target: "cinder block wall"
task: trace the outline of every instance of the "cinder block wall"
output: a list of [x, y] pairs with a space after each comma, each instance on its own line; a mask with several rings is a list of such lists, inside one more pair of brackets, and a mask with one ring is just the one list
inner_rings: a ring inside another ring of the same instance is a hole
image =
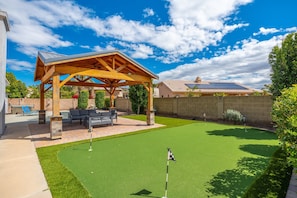
[[117, 110], [126, 112], [130, 113], [128, 112], [132, 112], [132, 110], [131, 103], [129, 99], [119, 98], [118, 97], [115, 101], [115, 106]]
[[158, 113], [163, 114], [186, 117], [203, 119], [203, 114], [205, 114], [207, 119], [216, 120], [223, 118], [223, 113], [228, 109], [233, 109], [239, 111], [247, 118], [248, 122], [261, 123], [272, 123], [271, 114], [273, 99], [269, 96], [231, 96], [223, 97], [205, 96], [200, 97], [196, 97], [170, 98], [154, 98], [154, 106], [157, 110]]
[[250, 122], [264, 122], [268, 123], [272, 122], [271, 116], [272, 108], [273, 101], [271, 96], [244, 96], [240, 97], [232, 96], [234, 97], [229, 96], [231, 97], [224, 97], [224, 112], [228, 109], [232, 109], [240, 111]]
[[[8, 101], [8, 113], [12, 113], [12, 108], [13, 106], [17, 106], [28, 105], [32, 107], [32, 110], [39, 110], [40, 108], [40, 101], [39, 99], [23, 98], [9, 98]], [[78, 99], [60, 99], [60, 109], [63, 110], [68, 110], [72, 108], [77, 108], [78, 103]], [[52, 99], [45, 99], [45, 110], [51, 111], [52, 109]], [[88, 107], [90, 108], [95, 107], [95, 99], [89, 99], [88, 103]]]
[[[156, 114], [164, 114], [174, 116], [203, 119], [203, 115], [206, 114], [206, 119], [214, 120], [223, 119], [223, 114], [227, 109], [231, 109], [239, 111], [246, 117], [248, 122], [261, 123], [272, 123], [271, 114], [273, 99], [269, 96], [229, 96], [225, 97], [203, 96], [201, 97], [190, 97], [168, 98], [154, 98], [154, 107], [157, 111]], [[40, 110], [40, 103], [39, 99], [8, 99], [8, 112], [11, 113], [11, 107], [15, 105], [28, 105], [32, 106], [34, 110]], [[119, 111], [132, 112], [131, 103], [129, 99], [118, 98], [115, 102], [115, 106]], [[77, 108], [78, 100], [76, 99], [60, 99], [60, 110], [67, 110], [73, 108]], [[51, 111], [52, 109], [52, 99], [46, 99], [45, 104], [45, 109]], [[89, 99], [88, 107], [90, 108], [95, 107], [95, 99]]]

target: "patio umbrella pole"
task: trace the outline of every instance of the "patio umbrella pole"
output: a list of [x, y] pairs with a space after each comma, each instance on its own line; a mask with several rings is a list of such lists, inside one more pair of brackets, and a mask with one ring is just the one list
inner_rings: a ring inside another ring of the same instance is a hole
[[92, 151], [92, 130], [93, 132], [92, 127], [90, 127], [88, 131], [89, 133], [90, 131], [90, 142], [89, 151]]

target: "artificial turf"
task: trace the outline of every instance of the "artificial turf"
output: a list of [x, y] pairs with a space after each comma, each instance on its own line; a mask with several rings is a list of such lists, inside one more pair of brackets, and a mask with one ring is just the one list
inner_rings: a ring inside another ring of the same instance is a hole
[[177, 162], [170, 162], [169, 172], [168, 197], [241, 197], [253, 182], [267, 167], [271, 156], [279, 147], [275, 134], [250, 128], [245, 132], [244, 128], [237, 126], [233, 126], [204, 122], [192, 122], [192, 124], [167, 128], [154, 129], [150, 132], [104, 139], [92, 142], [93, 151], [89, 153], [89, 143], [76, 144], [72, 146], [66, 147], [58, 152], [58, 158], [62, 164], [76, 176], [92, 197], [118, 198], [146, 196], [151, 197], [160, 197], [164, 196], [166, 169], [167, 147], [170, 147], [176, 158]]

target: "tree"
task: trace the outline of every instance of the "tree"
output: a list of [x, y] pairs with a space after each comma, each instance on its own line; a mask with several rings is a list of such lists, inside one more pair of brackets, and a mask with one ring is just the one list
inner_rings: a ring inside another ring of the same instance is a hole
[[87, 91], [81, 91], [79, 95], [78, 102], [78, 108], [81, 109], [86, 109], [88, 106], [89, 92]]
[[[201, 96], [200, 90], [199, 89], [197, 85], [196, 85], [192, 88], [188, 88], [187, 91], [188, 91], [187, 96], [190, 98], [195, 96], [199, 96], [197, 97]], [[198, 91], [200, 92], [197, 92]]]
[[[60, 98], [65, 99], [73, 98], [72, 97], [74, 93], [73, 88], [72, 86], [62, 86], [60, 90]], [[38, 85], [32, 85], [28, 87], [29, 93], [29, 95], [28, 93], [29, 98], [40, 98], [40, 86]], [[45, 92], [45, 98], [52, 98], [52, 90], [49, 90]]]
[[141, 111], [142, 113], [147, 105], [148, 95], [147, 91], [143, 85], [134, 85], [129, 87], [129, 97], [132, 104], [132, 108], [133, 112], [137, 113], [138, 115]]
[[98, 91], [94, 94], [96, 94], [95, 97], [95, 104], [98, 109], [100, 109], [104, 107], [105, 92], [103, 91]]
[[8, 96], [8, 98], [25, 98], [28, 92], [27, 88], [24, 82], [17, 80], [13, 73], [9, 72], [7, 72], [6, 75], [6, 79], [7, 79], [9, 83], [7, 87], [6, 88], [6, 92]]
[[276, 123], [277, 127], [276, 132], [281, 143], [288, 156], [289, 161], [297, 168], [297, 84], [292, 87], [283, 89], [280, 96], [277, 97], [273, 104], [272, 113], [272, 120]]
[[297, 77], [296, 79], [297, 73], [297, 33], [294, 33], [287, 35], [283, 42], [282, 43], [281, 47], [275, 46], [272, 50], [269, 55], [269, 64], [270, 64], [272, 68], [272, 72], [271, 76], [272, 84], [269, 88], [274, 97], [275, 98], [280, 95], [283, 88], [287, 88], [292, 86], [292, 84], [296, 84], [297, 82]]
[[72, 98], [73, 94], [74, 96], [74, 91], [72, 86], [62, 86], [60, 90], [60, 97], [63, 99], [68, 99]]

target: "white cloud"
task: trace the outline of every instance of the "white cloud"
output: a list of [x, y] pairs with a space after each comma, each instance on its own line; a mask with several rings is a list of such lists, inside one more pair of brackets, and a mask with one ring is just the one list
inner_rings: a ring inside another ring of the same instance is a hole
[[13, 59], [8, 59], [7, 61], [7, 65], [11, 70], [20, 71], [28, 71], [33, 72], [35, 67], [35, 65], [34, 65], [29, 62], [25, 61], [20, 61]]
[[93, 50], [98, 52], [102, 51], [106, 51], [115, 50], [116, 48], [112, 45], [108, 45], [104, 47], [102, 47], [97, 45], [95, 46], [94, 46]]
[[149, 8], [145, 8], [143, 11], [143, 16], [146, 18], [151, 16], [155, 16], [153, 15], [155, 14], [153, 9]]
[[259, 30], [259, 32], [253, 34], [254, 36], [261, 35], [266, 35], [276, 33], [282, 31], [275, 28], [267, 28], [261, 27]]
[[297, 27], [293, 27], [289, 28], [286, 28], [286, 31], [289, 32], [297, 32]]
[[[126, 42], [139, 43], [152, 46], [161, 50], [163, 54], [168, 55], [167, 61], [172, 62], [179, 60], [180, 56], [186, 56], [194, 52], [200, 51], [210, 45], [215, 45], [228, 33], [247, 25], [248, 24], [226, 24], [229, 15], [235, 12], [240, 6], [251, 2], [253, 0], [222, 0], [219, 7], [216, 0], [202, 0], [198, 2], [191, 0], [177, 1], [179, 0], [169, 0], [168, 12], [172, 24], [157, 26], [153, 24], [143, 23], [139, 21], [128, 20], [124, 19], [120, 16], [116, 15], [103, 19], [95, 16], [92, 10], [78, 5], [73, 2], [57, 0], [50, 1], [34, 1], [12, 0], [8, 3], [4, 0], [0, 0], [0, 5], [3, 9], [8, 11], [12, 22], [12, 30], [9, 35], [9, 39], [21, 46], [20, 49], [33, 48], [41, 48], [54, 47], [52, 48], [67, 47], [74, 44], [70, 41], [65, 41], [62, 36], [55, 33], [55, 28], [68, 26], [81, 27], [95, 31], [98, 36], [111, 38]], [[143, 10], [146, 16], [152, 16], [154, 13], [153, 9], [147, 8]], [[149, 56], [150, 50], [144, 50], [141, 57]], [[28, 53], [25, 49], [23, 53]]]
[[[19, 0], [10, 0], [9, 3], [5, 2], [2, 0], [0, 2], [0, 7], [8, 12], [8, 17], [11, 22], [11, 26], [10, 31], [8, 34], [8, 38], [13, 42], [17, 43], [19, 50], [23, 53], [28, 55], [35, 56], [39, 48], [56, 47], [67, 47], [72, 45], [72, 43], [68, 41], [64, 41], [60, 35], [54, 33], [50, 27], [54, 27], [58, 26], [57, 20], [58, 16], [51, 12], [53, 10], [45, 8], [45, 5], [41, 5], [44, 1], [39, 1], [27, 2]], [[57, 5], [58, 2], [53, 1], [50, 5], [54, 6], [55, 4], [57, 10], [60, 10], [62, 6]]]
[[153, 49], [151, 47], [144, 44], [137, 44], [122, 42], [117, 42], [115, 43], [125, 48], [127, 52], [132, 58], [139, 59], [144, 59], [148, 58], [153, 55]]
[[251, 86], [254, 88], [261, 88], [265, 84], [270, 84], [270, 66], [268, 63], [268, 56], [274, 46], [279, 44], [282, 40], [283, 37], [274, 37], [269, 40], [263, 41], [259, 41], [254, 39], [246, 40], [242, 41], [242, 47], [231, 50], [227, 53], [220, 56], [215, 57], [208, 59], [197, 59], [194, 63], [190, 63], [178, 66], [174, 69], [166, 71], [159, 73], [160, 81], [168, 79], [178, 79], [193, 80], [199, 75], [203, 80], [218, 81], [232, 81], [241, 83], [245, 85]]

